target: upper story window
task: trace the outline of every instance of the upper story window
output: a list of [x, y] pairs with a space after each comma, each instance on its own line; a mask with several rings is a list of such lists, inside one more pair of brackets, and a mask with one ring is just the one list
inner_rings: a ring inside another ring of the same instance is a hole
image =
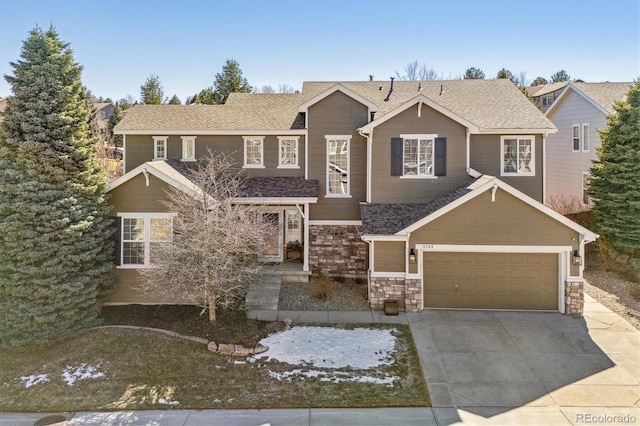
[[298, 137], [278, 137], [279, 143], [279, 168], [298, 168]]
[[590, 146], [590, 128], [589, 123], [583, 123], [582, 126], [582, 151], [585, 152], [589, 152]]
[[195, 154], [195, 144], [196, 136], [182, 136], [182, 161], [196, 161]]
[[501, 176], [535, 176], [535, 136], [501, 136]]
[[403, 176], [408, 177], [434, 177], [434, 148], [436, 135], [400, 135], [403, 139]]
[[590, 127], [589, 123], [584, 123], [580, 124], [572, 124], [572, 152], [589, 152], [590, 146]]
[[542, 106], [547, 107], [551, 106], [552, 105], [554, 100], [553, 97], [549, 96], [545, 97], [543, 97], [542, 102]]
[[170, 243], [172, 236], [172, 214], [162, 213], [122, 213], [118, 215], [122, 219], [121, 232], [121, 254], [120, 265], [126, 267], [148, 267], [158, 262], [156, 258], [159, 245]]
[[264, 168], [264, 137], [260, 136], [253, 136], [249, 137], [245, 136], [244, 139], [244, 168]]
[[167, 142], [168, 138], [165, 136], [153, 136], [154, 144], [154, 160], [163, 159], [167, 159]]
[[325, 136], [327, 144], [327, 165], [326, 196], [333, 197], [350, 197], [350, 175], [349, 171], [350, 153], [349, 147], [351, 138], [351, 135], [329, 135]]

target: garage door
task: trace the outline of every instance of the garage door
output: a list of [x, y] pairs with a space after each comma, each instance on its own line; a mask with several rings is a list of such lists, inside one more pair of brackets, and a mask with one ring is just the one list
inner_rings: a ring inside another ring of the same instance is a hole
[[428, 252], [424, 253], [424, 307], [457, 308], [503, 309], [558, 310], [558, 255], [554, 253], [475, 253]]

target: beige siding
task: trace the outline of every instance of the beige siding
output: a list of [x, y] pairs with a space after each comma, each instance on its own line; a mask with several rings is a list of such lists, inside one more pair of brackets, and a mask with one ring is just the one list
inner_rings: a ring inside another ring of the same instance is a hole
[[376, 241], [373, 248], [374, 258], [374, 265], [373, 270], [376, 272], [405, 272], [405, 242], [389, 241]]
[[150, 212], [167, 212], [165, 205], [161, 202], [166, 198], [167, 191], [171, 191], [172, 187], [161, 180], [152, 175], [149, 175], [149, 184], [147, 187], [144, 175], [142, 174], [134, 177], [125, 183], [110, 191], [109, 203], [112, 207], [112, 215], [122, 212], [137, 212], [141, 213]]
[[[435, 110], [423, 105], [419, 118], [417, 104], [380, 125], [374, 129], [374, 134], [372, 162], [372, 203], [426, 203], [440, 196], [469, 179], [466, 170], [466, 128]], [[428, 179], [408, 179], [395, 176], [391, 176], [391, 152], [390, 142], [392, 137], [400, 137], [401, 134], [433, 134], [447, 138], [447, 176]]]
[[122, 269], [118, 268], [115, 272], [115, 276], [116, 286], [114, 290], [105, 301], [106, 304], [198, 304], [195, 300], [177, 295], [171, 298], [161, 297], [151, 291], [142, 289], [141, 284], [140, 270], [136, 269]]
[[[582, 172], [588, 172], [592, 165], [592, 161], [597, 159], [596, 148], [600, 146], [600, 139], [597, 130], [606, 127], [606, 119], [604, 114], [581, 96], [576, 94], [573, 90], [569, 90], [564, 97], [560, 104], [556, 105], [549, 118], [558, 129], [558, 132], [547, 137], [546, 155], [547, 159], [547, 176], [546, 183], [547, 189], [546, 202], [558, 197], [566, 197], [581, 203], [582, 199]], [[588, 123], [590, 127], [590, 152], [573, 152], [572, 131], [572, 124]]]
[[[304, 136], [300, 135], [298, 141], [298, 162], [299, 168], [293, 169], [286, 169], [278, 168], [279, 162], [279, 145], [278, 136], [264, 136], [264, 168], [256, 169], [245, 169], [249, 176], [304, 176], [304, 157], [305, 143]], [[196, 158], [208, 157], [210, 149], [214, 154], [224, 154], [241, 168], [244, 161], [244, 140], [242, 135], [234, 136], [208, 136], [197, 136], [195, 144], [196, 148]], [[146, 135], [144, 136], [127, 136], [125, 160], [126, 172], [146, 162], [153, 160], [154, 148], [153, 136], [164, 136], [162, 135]], [[169, 136], [168, 141], [167, 159], [180, 160], [182, 153], [182, 140], [180, 136]]]
[[[343, 93], [338, 91], [310, 107], [308, 112], [309, 164], [309, 179], [319, 180], [319, 190], [318, 203], [310, 206], [310, 220], [360, 220], [359, 203], [366, 200], [366, 139], [360, 136], [356, 129], [368, 123], [368, 108]], [[326, 198], [326, 188], [327, 164], [326, 159], [327, 151], [325, 135], [351, 135], [350, 152], [350, 198]]]
[[543, 164], [544, 160], [543, 156], [542, 135], [535, 135], [535, 176], [501, 176], [501, 164], [500, 151], [501, 135], [472, 135], [470, 143], [471, 147], [470, 152], [470, 167], [482, 173], [491, 175], [496, 177], [536, 200], [542, 203], [543, 185]]
[[[557, 246], [571, 246], [575, 249], [579, 249], [578, 233], [500, 189], [496, 193], [496, 202], [491, 202], [491, 190], [483, 193], [412, 233], [410, 242], [411, 246], [418, 244], [498, 245]], [[577, 267], [572, 265], [570, 274], [576, 277], [579, 273]]]

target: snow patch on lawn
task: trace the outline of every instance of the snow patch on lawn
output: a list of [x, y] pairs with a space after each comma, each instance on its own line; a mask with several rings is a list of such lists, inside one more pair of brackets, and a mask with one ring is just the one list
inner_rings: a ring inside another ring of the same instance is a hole
[[160, 397], [158, 400], [158, 404], [175, 406], [179, 404], [179, 401], [171, 400], [167, 400], [164, 398]]
[[[387, 386], [393, 386], [393, 382], [400, 378], [380, 371], [380, 367], [392, 365], [394, 361], [393, 356], [396, 338], [390, 329], [369, 329], [365, 328], [345, 329], [330, 327], [308, 326], [298, 326], [261, 339], [260, 344], [270, 348], [267, 352], [251, 357], [249, 361], [254, 362], [259, 359], [274, 360], [293, 365], [316, 367], [310, 370], [298, 369], [282, 372], [269, 371], [270, 376], [278, 380], [291, 380], [295, 377], [306, 378], [317, 378], [321, 381], [336, 383], [347, 381], [351, 382], [383, 384]], [[368, 373], [360, 372], [357, 370], [373, 370]], [[348, 371], [338, 371], [345, 368]]]
[[22, 376], [19, 378], [22, 384], [25, 388], [29, 388], [36, 385], [41, 383], [45, 383], [50, 381], [48, 374], [40, 374], [38, 375]]
[[391, 365], [394, 361], [392, 356], [396, 340], [390, 329], [368, 329], [364, 328], [344, 329], [329, 327], [307, 326], [299, 326], [267, 337], [261, 340], [260, 344], [269, 348], [267, 352], [252, 357], [253, 360], [262, 358], [273, 359], [293, 365], [312, 365], [316, 367], [337, 368], [369, 369], [385, 365]]
[[81, 363], [75, 366], [67, 366], [62, 374], [64, 380], [68, 386], [72, 386], [76, 380], [82, 380], [87, 379], [104, 377], [104, 373], [100, 372], [97, 368], [92, 366], [85, 363]]

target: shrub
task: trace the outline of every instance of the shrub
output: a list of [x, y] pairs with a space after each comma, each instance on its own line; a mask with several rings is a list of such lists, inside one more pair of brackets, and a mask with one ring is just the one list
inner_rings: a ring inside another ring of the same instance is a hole
[[313, 297], [317, 299], [322, 301], [326, 301], [330, 296], [334, 288], [335, 283], [333, 279], [325, 275], [321, 274], [317, 276], [313, 276], [310, 280], [310, 290]]

